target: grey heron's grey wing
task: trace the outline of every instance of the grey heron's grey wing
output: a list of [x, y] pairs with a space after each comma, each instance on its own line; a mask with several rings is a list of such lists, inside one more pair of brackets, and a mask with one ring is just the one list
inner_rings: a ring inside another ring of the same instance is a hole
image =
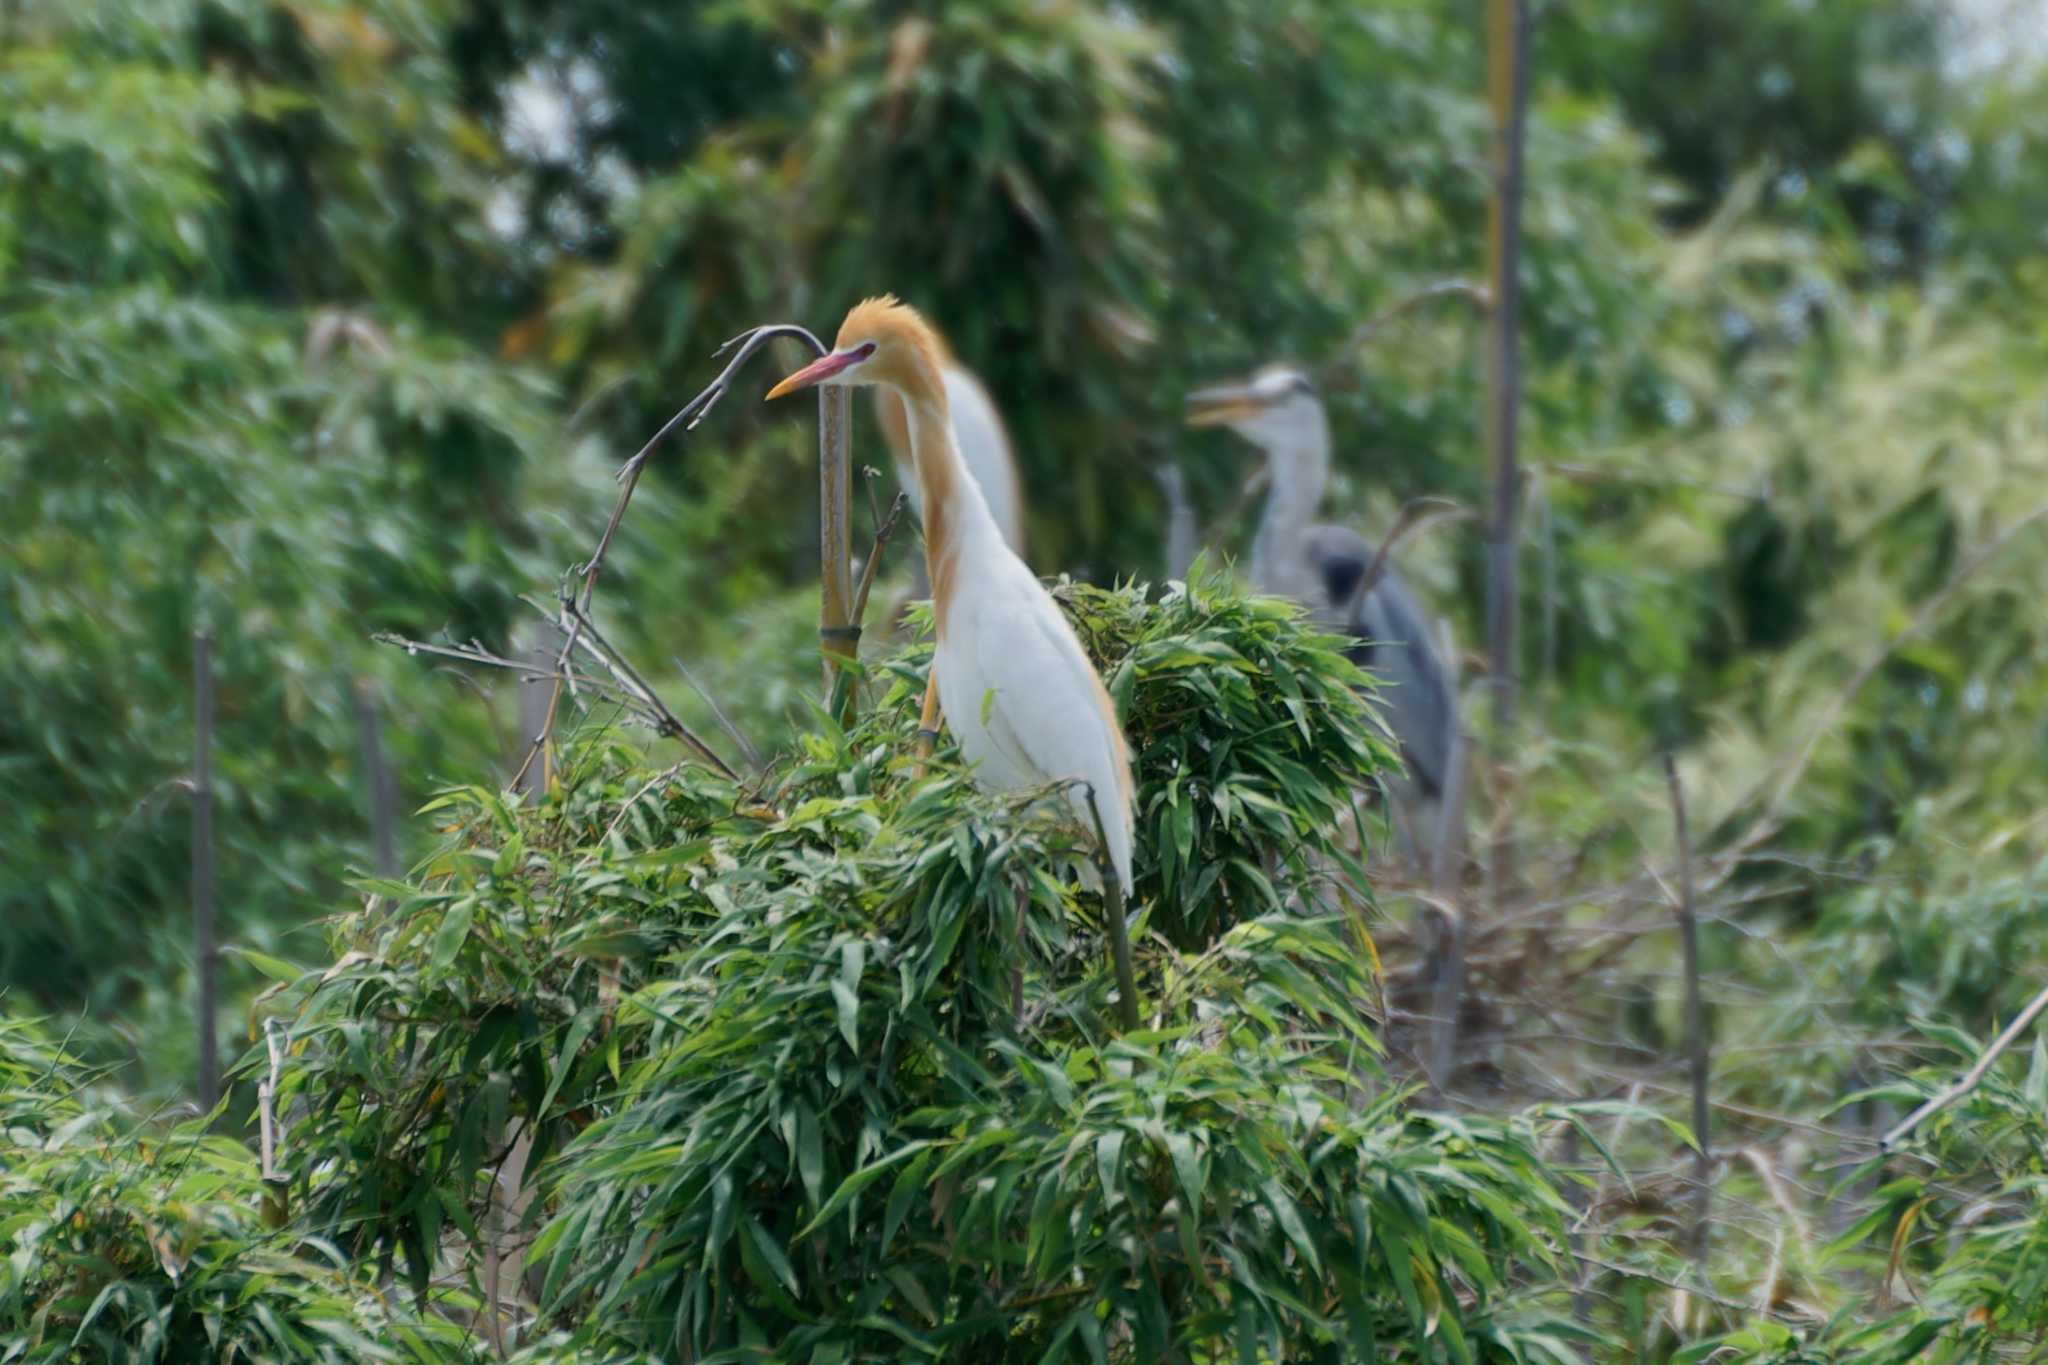
[[[1384, 565], [1379, 579], [1345, 620], [1333, 623], [1360, 641], [1349, 653], [1354, 662], [1374, 673], [1381, 684], [1379, 703], [1421, 794], [1433, 799], [1441, 793], [1449, 762], [1455, 697], [1426, 614], [1391, 564]], [[1308, 543], [1325, 594], [1326, 612], [1343, 608], [1352, 600], [1376, 552], [1363, 538], [1342, 527], [1315, 527]]]

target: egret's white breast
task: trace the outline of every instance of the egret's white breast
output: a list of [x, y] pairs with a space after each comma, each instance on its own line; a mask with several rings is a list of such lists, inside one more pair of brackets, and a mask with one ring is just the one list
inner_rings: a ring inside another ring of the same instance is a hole
[[[1009, 651], [988, 648], [985, 633], [1003, 614], [991, 610], [994, 584], [971, 580], [962, 584], [958, 597], [949, 607], [947, 635], [936, 645], [934, 663], [942, 711], [979, 783], [994, 790], [1013, 790], [1041, 785], [1052, 779], [1031, 762], [1011, 725], [1009, 698], [1013, 689], [1031, 685], [1035, 662], [1028, 649]], [[1011, 667], [1001, 669], [990, 667], [992, 657], [1006, 657]]]

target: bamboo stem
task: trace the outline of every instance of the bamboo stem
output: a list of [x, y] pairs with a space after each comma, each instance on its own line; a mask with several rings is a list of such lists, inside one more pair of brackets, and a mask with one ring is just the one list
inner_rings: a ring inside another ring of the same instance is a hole
[[821, 601], [820, 606], [820, 634], [826, 659], [825, 688], [830, 694], [844, 662], [857, 657], [859, 629], [853, 610], [854, 596], [850, 548], [850, 392], [842, 385], [826, 384], [818, 387], [819, 404]]
[[[1445, 721], [1450, 732], [1445, 782], [1437, 815], [1429, 873], [1438, 918], [1437, 973], [1431, 1008], [1433, 1019], [1427, 1072], [1439, 1096], [1446, 1093], [1456, 1068], [1459, 1022], [1465, 979], [1465, 924], [1460, 902], [1457, 856], [1463, 832], [1467, 761], [1467, 743], [1460, 714], [1455, 707]], [[1458, 695], [1458, 656], [1448, 620], [1441, 623], [1442, 653], [1450, 670], [1450, 694]]]
[[1137, 987], [1125, 915], [1126, 909], [1122, 884], [1108, 857], [1109, 843], [1101, 812], [1096, 802], [1093, 787], [1083, 784], [1089, 798], [1089, 809], [1098, 837], [1097, 867], [1103, 886], [1105, 924], [1111, 943], [1114, 968], [1119, 990], [1119, 1019], [1123, 1032], [1136, 1031], [1140, 1022]]
[[377, 876], [394, 881], [401, 874], [396, 847], [395, 800], [390, 773], [383, 753], [380, 719], [371, 682], [366, 678], [357, 680], [354, 688], [367, 801], [370, 815]]
[[1692, 1095], [1692, 1120], [1697, 1147], [1695, 1164], [1696, 1182], [1694, 1220], [1690, 1235], [1691, 1253], [1697, 1262], [1704, 1256], [1711, 1199], [1712, 1158], [1709, 1125], [1709, 1063], [1701, 990], [1697, 921], [1694, 903], [1693, 862], [1682, 786], [1673, 756], [1667, 751], [1663, 757], [1679, 850], [1679, 885], [1678, 916], [1685, 983], [1684, 1019]]
[[[1489, 95], [1493, 119], [1493, 193], [1490, 212], [1489, 297], [1493, 304], [1490, 316], [1489, 440], [1494, 483], [1488, 541], [1489, 559], [1487, 611], [1490, 687], [1493, 703], [1493, 742], [1496, 761], [1505, 763], [1512, 751], [1518, 703], [1517, 618], [1517, 527], [1521, 488], [1518, 445], [1518, 421], [1521, 381], [1519, 359], [1519, 265], [1521, 238], [1528, 22], [1524, 0], [1488, 0]], [[1514, 883], [1516, 859], [1512, 820], [1500, 820], [1488, 871], [1495, 911]]]
[[1104, 912], [1112, 947], [1114, 967], [1119, 989], [1119, 1017], [1123, 1032], [1135, 1031], [1139, 1026], [1138, 995], [1127, 925], [1125, 921], [1126, 908], [1121, 883], [1106, 857], [1098, 862], [1104, 885]]
[[282, 1179], [279, 1167], [281, 1134], [275, 1111], [275, 1099], [282, 1067], [282, 1056], [277, 1036], [278, 1021], [273, 1017], [265, 1017], [264, 1030], [268, 1068], [258, 1087], [261, 1177], [266, 1183]]
[[215, 713], [210, 633], [202, 628], [194, 634], [193, 669], [195, 705], [195, 745], [192, 781], [191, 882], [197, 981], [198, 1093], [201, 1110], [210, 1115], [219, 1101], [217, 1021], [217, 956], [215, 942], [215, 893], [211, 759]]

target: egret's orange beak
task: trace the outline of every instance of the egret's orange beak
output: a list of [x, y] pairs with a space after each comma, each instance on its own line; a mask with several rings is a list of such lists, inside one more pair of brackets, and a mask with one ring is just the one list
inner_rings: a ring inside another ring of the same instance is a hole
[[1186, 424], [1191, 427], [1227, 425], [1250, 417], [1265, 409], [1266, 404], [1249, 386], [1232, 384], [1212, 387], [1192, 392], [1186, 399]]
[[772, 400], [793, 392], [815, 385], [843, 371], [866, 357], [857, 351], [835, 351], [819, 358], [807, 366], [783, 379], [765, 395], [764, 401]]

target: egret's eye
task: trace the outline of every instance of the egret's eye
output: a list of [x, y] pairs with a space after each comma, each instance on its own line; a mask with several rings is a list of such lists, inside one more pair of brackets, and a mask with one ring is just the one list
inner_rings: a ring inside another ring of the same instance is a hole
[[1305, 376], [1298, 375], [1293, 377], [1290, 387], [1291, 391], [1311, 397], [1315, 396], [1316, 390], [1311, 380]]
[[861, 344], [855, 349], [854, 353], [857, 358], [864, 360], [872, 356], [877, 349], [877, 342], [871, 340]]

